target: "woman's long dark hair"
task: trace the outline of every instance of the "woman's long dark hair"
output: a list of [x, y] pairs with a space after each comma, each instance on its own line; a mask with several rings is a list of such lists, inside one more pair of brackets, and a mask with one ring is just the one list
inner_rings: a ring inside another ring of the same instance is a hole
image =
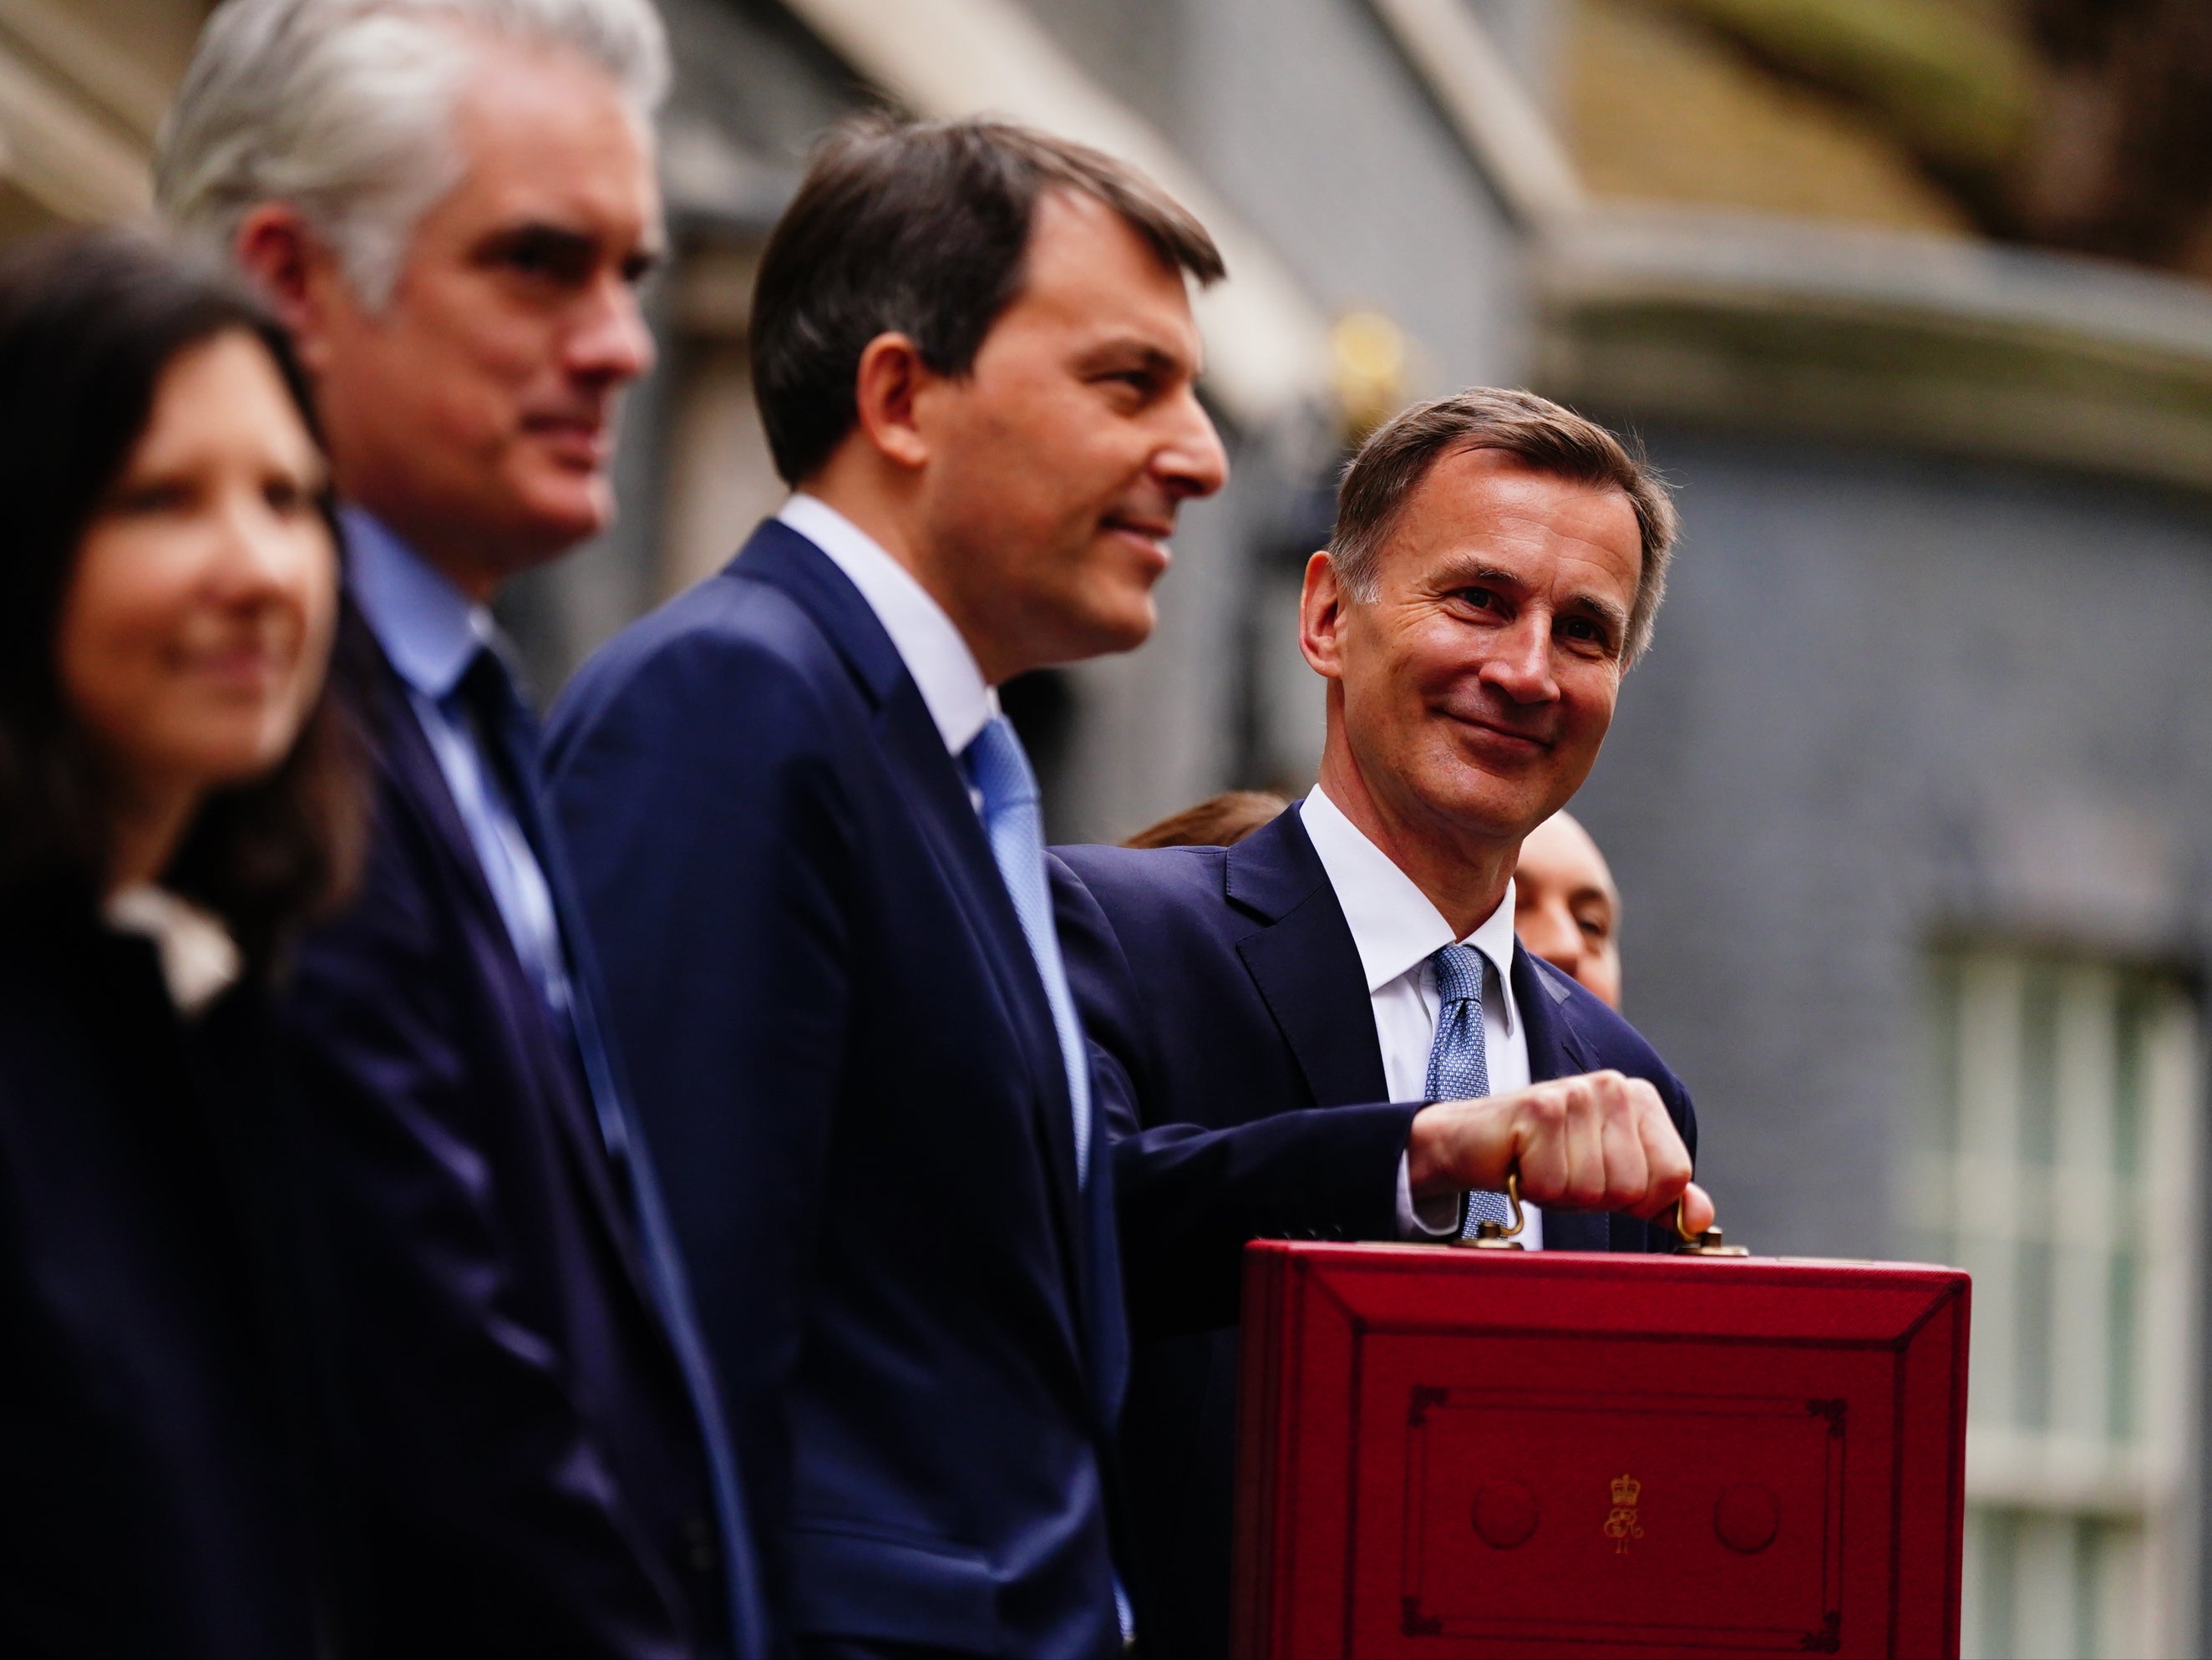
[[[163, 373], [185, 350], [231, 331], [252, 336], [268, 350], [311, 433], [316, 431], [307, 386], [283, 331], [240, 286], [184, 255], [135, 232], [90, 229], [45, 237], [0, 262], [0, 496], [7, 522], [0, 536], [0, 896], [13, 900], [44, 890], [98, 892], [112, 857], [113, 812], [109, 785], [62, 691], [57, 653], [60, 618], [85, 536], [147, 428]], [[345, 689], [327, 688], [284, 760], [267, 776], [210, 795], [161, 879], [166, 886], [211, 909], [227, 921], [250, 961], [264, 968], [292, 926], [339, 899], [352, 881], [363, 840], [364, 788]]]

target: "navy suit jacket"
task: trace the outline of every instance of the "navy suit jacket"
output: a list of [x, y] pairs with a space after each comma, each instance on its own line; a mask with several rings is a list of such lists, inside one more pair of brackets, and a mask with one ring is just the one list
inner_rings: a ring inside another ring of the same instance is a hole
[[1117, 1654], [1105, 1466], [1127, 1364], [1103, 1139], [1079, 1189], [1065, 1073], [1045, 993], [960, 772], [888, 635], [851, 581], [811, 541], [772, 520], [727, 568], [620, 635], [573, 681], [551, 723], [555, 796], [598, 942], [638, 1108], [649, 1130], [727, 1405], [785, 1633], [1044, 1659]]
[[196, 1022], [179, 1020], [149, 942], [98, 927], [89, 894], [0, 908], [0, 1652], [15, 1660], [304, 1660], [318, 1645], [305, 1500], [255, 1217], [262, 1109], [272, 1091], [271, 1049], [255, 986], [237, 987]]
[[[1145, 1633], [1148, 1652], [1179, 1660], [1218, 1660], [1227, 1646], [1234, 1454], [1235, 1330], [1242, 1245], [1254, 1237], [1386, 1240], [1396, 1237], [1396, 1171], [1419, 1103], [1390, 1104], [1363, 966], [1334, 892], [1294, 807], [1236, 848], [1132, 849], [1090, 846], [1057, 849], [1053, 874], [1061, 939], [1113, 1135], [1126, 1283], [1138, 1337], [1122, 1443], [1140, 1571], [1157, 1599]], [[1610, 1067], [1653, 1082], [1694, 1155], [1696, 1123], [1686, 1091], [1633, 1029], [1587, 991], [1516, 946], [1511, 981], [1535, 1081]], [[1546, 1211], [1547, 1250], [1667, 1250], [1668, 1235], [1631, 1217]]]
[[345, 646], [362, 658], [376, 744], [375, 824], [364, 885], [356, 903], [303, 943], [283, 1009], [297, 1084], [285, 1127], [301, 1177], [298, 1213], [314, 1347], [324, 1376], [325, 1438], [344, 1613], [360, 1652], [374, 1656], [675, 1657], [721, 1651], [728, 1640], [706, 1458], [680, 1367], [640, 1259], [623, 1189], [592, 1109], [576, 1053], [520, 964], [437, 763], [398, 678], [364, 629], [349, 618]]

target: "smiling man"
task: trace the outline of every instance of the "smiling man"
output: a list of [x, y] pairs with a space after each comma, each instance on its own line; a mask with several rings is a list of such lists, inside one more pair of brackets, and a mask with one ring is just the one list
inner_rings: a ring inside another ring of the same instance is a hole
[[1301, 645], [1328, 686], [1321, 780], [1305, 800], [1232, 848], [1060, 848], [1054, 884], [1068, 970], [1085, 1027], [1099, 1049], [1099, 1106], [1112, 1126], [1135, 1356], [1124, 1438], [1141, 1567], [1156, 1596], [1147, 1653], [1205, 1660], [1227, 1651], [1238, 1256], [1249, 1238], [1444, 1239], [1510, 1213], [1500, 1189], [1512, 1171], [1531, 1206], [1526, 1243], [1555, 1250], [1664, 1250], [1672, 1234], [1650, 1222], [1681, 1196], [1692, 1228], [1711, 1217], [1710, 1201], [1688, 1181], [1695, 1124], [1683, 1086], [1618, 1015], [1516, 943], [1512, 876], [1522, 841], [1576, 792], [1598, 755], [1625, 672], [1649, 642], [1674, 531], [1672, 506], [1648, 471], [1595, 425], [1526, 392], [1479, 391], [1408, 410], [1371, 437], [1345, 476], [1332, 549], [1312, 556], [1304, 581]]
[[1034, 779], [993, 689], [1024, 671], [1133, 647], [1146, 638], [1179, 506], [1220, 487], [1224, 454], [1195, 392], [1200, 350], [1185, 285], [1222, 274], [1206, 231], [1148, 181], [1100, 154], [1005, 124], [866, 122], [830, 137], [763, 256], [750, 339], [759, 406], [790, 500], [726, 569], [622, 635], [577, 676], [555, 719], [556, 783], [643, 1113], [659, 1148], [748, 1477], [783, 1639], [802, 1656], [1006, 1656], [1072, 1660], [1119, 1655], [1125, 1627], [1110, 1458], [1126, 1355], [1106, 1144], [1053, 929]]
[[308, 1360], [342, 1652], [382, 1656], [677, 1657], [761, 1653], [765, 1638], [729, 1444], [642, 1139], [630, 1121], [588, 939], [540, 794], [536, 737], [485, 608], [502, 583], [604, 528], [614, 511], [608, 472], [618, 398], [653, 356], [635, 290], [661, 246], [651, 120], [667, 78], [665, 39], [647, 0], [230, 0], [211, 18], [162, 139], [156, 188], [172, 222], [252, 277], [289, 326], [311, 382], [343, 514], [350, 608], [345, 651], [360, 670], [378, 780], [374, 836], [362, 894], [302, 945], [283, 1011], [295, 1075], [283, 1251]]

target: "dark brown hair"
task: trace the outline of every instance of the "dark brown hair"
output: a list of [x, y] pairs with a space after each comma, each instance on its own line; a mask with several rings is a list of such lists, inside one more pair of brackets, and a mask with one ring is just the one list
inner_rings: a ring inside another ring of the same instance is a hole
[[1355, 599], [1370, 599], [1376, 593], [1381, 550], [1395, 529], [1406, 502], [1442, 455], [1471, 450], [1493, 450], [1510, 455], [1529, 470], [1626, 494], [1635, 512], [1641, 547], [1640, 575], [1624, 642], [1624, 662], [1632, 666], [1649, 646], [1680, 524], [1668, 491], [1639, 450], [1633, 453], [1607, 429], [1534, 393], [1518, 390], [1474, 388], [1411, 407], [1375, 431], [1349, 464], [1340, 486], [1336, 521], [1330, 552], [1340, 581]]
[[1110, 207], [1152, 246], [1164, 264], [1210, 283], [1225, 274], [1220, 254], [1198, 220], [1133, 167], [1091, 148], [1000, 120], [906, 121], [879, 114], [854, 119], [833, 130], [817, 149], [796, 196], [769, 239], [758, 275], [750, 327], [755, 390], [776, 468], [786, 483], [798, 483], [817, 471], [856, 422], [855, 378], [865, 346], [884, 332], [907, 335], [933, 373], [966, 375], [989, 329], [1019, 294], [1036, 204], [1050, 190], [1085, 193]]
[[1121, 845], [1135, 849], [1189, 846], [1226, 847], [1242, 842], [1283, 812], [1290, 803], [1282, 796], [1266, 791], [1233, 790], [1218, 794], [1176, 812], [1127, 838]]
[[[10, 520], [0, 569], [0, 896], [58, 882], [97, 893], [112, 854], [110, 786], [62, 690], [58, 659], [59, 621], [85, 535], [147, 428], [162, 374], [188, 349], [231, 331], [249, 335], [266, 348], [311, 432], [315, 431], [307, 389], [285, 336], [254, 301], [223, 277], [135, 232], [91, 229], [44, 237], [0, 262], [0, 493]], [[220, 915], [255, 965], [263, 967], [290, 925], [340, 897], [357, 865], [363, 833], [363, 785], [344, 699], [326, 690], [284, 761], [267, 777], [210, 795], [161, 879], [166, 885]]]

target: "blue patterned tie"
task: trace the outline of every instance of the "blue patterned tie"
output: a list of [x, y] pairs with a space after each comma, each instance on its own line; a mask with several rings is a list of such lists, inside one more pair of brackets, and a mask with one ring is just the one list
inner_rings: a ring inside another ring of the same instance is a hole
[[1063, 1059], [1072, 1109], [1079, 1187], [1087, 1183], [1091, 1106], [1089, 1087], [1087, 1053], [1066, 976], [1054, 925], [1043, 855], [1044, 846], [1040, 794], [1030, 763], [1010, 721], [1001, 714], [990, 719], [961, 756], [968, 780], [982, 797], [981, 818], [992, 853], [1018, 915], [1046, 992]]
[[515, 816], [543, 870], [568, 953], [579, 970], [572, 977], [567, 1023], [615, 1174], [627, 1186], [640, 1253], [690, 1396], [706, 1458], [718, 1529], [732, 1650], [738, 1660], [768, 1652], [767, 1636], [757, 1623], [760, 1601], [736, 1462], [702, 1335], [697, 1328], [683, 1262], [647, 1149], [631, 1126], [591, 994], [592, 975], [562, 852], [545, 816], [538, 728], [500, 652], [488, 644], [473, 661], [459, 685]]
[[[1480, 1098], [1490, 1093], [1482, 1000], [1489, 965], [1480, 952], [1468, 946], [1455, 944], [1442, 948], [1431, 957], [1440, 1004], [1437, 1031], [1429, 1062], [1425, 1091], [1430, 1099], [1441, 1101]], [[1463, 1233], [1472, 1237], [1480, 1221], [1510, 1222], [1510, 1210], [1504, 1195], [1498, 1192], [1473, 1189], [1469, 1194]]]

